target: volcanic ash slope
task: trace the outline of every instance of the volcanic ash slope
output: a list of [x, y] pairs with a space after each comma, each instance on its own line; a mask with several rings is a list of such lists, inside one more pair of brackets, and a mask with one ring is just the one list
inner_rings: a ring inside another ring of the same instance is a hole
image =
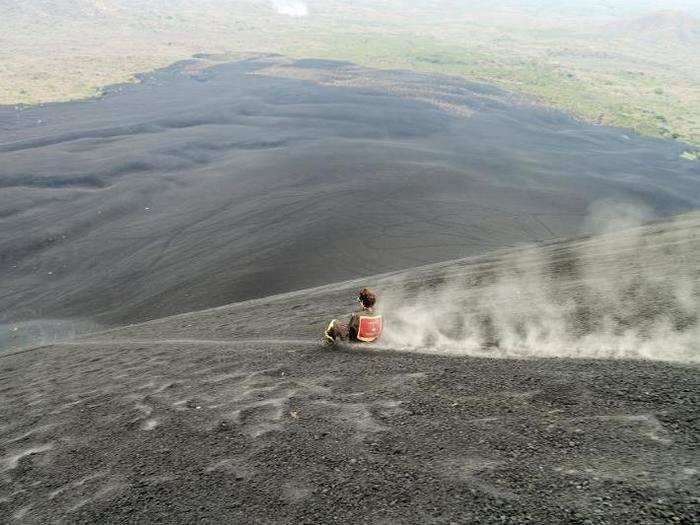
[[[698, 404], [697, 329], [700, 214], [625, 232], [455, 262], [192, 313], [94, 335], [82, 340], [0, 357], [0, 522], [205, 521], [324, 523], [328, 522], [631, 523], [697, 522], [698, 469], [696, 416]], [[316, 341], [326, 318], [348, 313], [355, 288], [366, 283], [377, 287], [383, 299], [388, 330], [381, 346], [328, 349]], [[528, 357], [498, 359], [463, 354]], [[529, 289], [533, 300], [518, 298]], [[554, 353], [555, 339], [563, 345]]]
[[630, 135], [628, 131], [581, 123], [560, 112], [539, 107], [499, 89], [454, 78], [365, 69], [345, 63], [267, 57], [204, 67], [202, 61], [190, 61], [142, 76], [138, 84], [111, 87], [101, 99], [30, 107], [0, 107], [0, 265], [3, 271], [0, 298], [0, 348], [3, 323], [15, 328], [22, 321], [65, 332], [63, 320], [87, 320], [111, 327], [399, 269], [485, 253], [508, 246], [579, 234], [592, 205], [604, 199], [642, 204], [655, 216], [669, 216], [700, 208], [700, 164], [680, 158], [688, 145]]

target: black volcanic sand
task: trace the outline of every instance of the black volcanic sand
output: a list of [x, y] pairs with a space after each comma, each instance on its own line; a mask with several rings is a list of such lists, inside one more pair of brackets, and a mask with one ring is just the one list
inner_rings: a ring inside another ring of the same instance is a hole
[[[388, 340], [377, 346], [328, 348], [317, 342], [325, 317], [349, 311], [356, 281], [168, 318], [91, 335], [77, 341], [0, 356], [0, 522], [235, 522], [316, 523], [339, 522], [404, 523], [698, 523], [699, 466], [697, 417], [700, 391], [699, 365], [632, 360], [503, 359], [396, 352]], [[684, 242], [700, 253], [700, 215], [611, 238], [618, 255], [606, 254], [605, 272], [636, 271], [633, 262], [685, 276], [686, 261], [675, 264], [674, 246]], [[527, 257], [517, 251], [381, 277], [374, 280], [384, 297], [439, 286], [447, 273], [477, 275], [485, 266]], [[571, 282], [571, 256], [581, 244], [599, 250], [605, 238], [553, 244], [545, 252], [552, 278]], [[638, 316], [654, 316], [664, 303], [643, 304]], [[700, 280], [696, 267], [687, 286], [697, 286]], [[678, 330], [697, 330], [697, 317]], [[679, 306], [669, 303], [661, 314], [672, 315]]]
[[0, 518], [3, 522], [195, 522], [378, 522], [585, 523], [650, 523], [697, 522], [698, 369], [650, 362], [550, 360], [514, 361], [329, 350], [308, 344], [272, 344], [182, 343], [165, 341], [57, 346], [1, 359], [3, 413]]
[[[479, 254], [497, 248], [569, 235], [580, 231], [590, 204], [604, 198], [645, 203], [657, 215], [673, 214], [700, 207], [700, 164], [679, 159], [683, 144], [640, 137], [621, 130], [579, 123], [559, 112], [534, 106], [495, 88], [444, 77], [365, 70], [347, 64], [308, 60], [294, 63], [281, 58], [259, 58], [198, 70], [196, 60], [142, 76], [142, 84], [114, 86], [99, 100], [0, 109], [0, 324], [43, 319], [60, 326], [72, 319], [119, 324], [454, 258]], [[280, 64], [312, 77], [309, 81], [253, 73]], [[348, 86], [320, 85], [313, 76], [339, 74]]]

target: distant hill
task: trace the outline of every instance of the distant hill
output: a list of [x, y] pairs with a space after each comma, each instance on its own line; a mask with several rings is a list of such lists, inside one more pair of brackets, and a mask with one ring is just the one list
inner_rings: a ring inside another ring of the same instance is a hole
[[700, 20], [681, 10], [667, 10], [652, 13], [648, 15], [615, 22], [606, 26], [606, 32], [613, 35], [626, 36], [647, 40], [659, 40], [674, 41], [694, 45], [700, 44]]

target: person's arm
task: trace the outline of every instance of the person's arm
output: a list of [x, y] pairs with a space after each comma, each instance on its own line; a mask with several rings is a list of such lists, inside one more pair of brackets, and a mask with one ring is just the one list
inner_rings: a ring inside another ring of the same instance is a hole
[[356, 337], [358, 333], [360, 314], [356, 312], [352, 314], [352, 315], [348, 324], [349, 333], [350, 333], [352, 337]]

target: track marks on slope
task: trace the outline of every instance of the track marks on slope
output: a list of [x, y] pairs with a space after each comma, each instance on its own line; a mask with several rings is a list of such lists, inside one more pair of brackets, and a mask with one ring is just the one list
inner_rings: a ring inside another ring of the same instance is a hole
[[33, 455], [46, 453], [54, 448], [53, 443], [45, 443], [43, 444], [38, 444], [23, 448], [18, 448], [11, 451], [3, 456], [2, 461], [3, 465], [6, 470], [11, 470], [16, 469], [25, 458], [31, 458]]

